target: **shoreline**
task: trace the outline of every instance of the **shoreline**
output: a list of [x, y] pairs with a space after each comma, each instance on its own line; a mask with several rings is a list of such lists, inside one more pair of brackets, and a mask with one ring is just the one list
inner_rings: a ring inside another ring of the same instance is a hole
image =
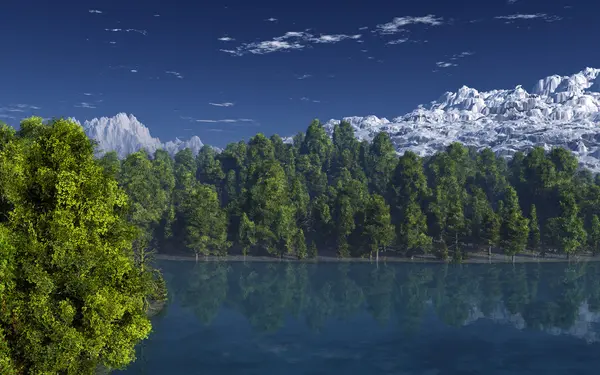
[[[287, 262], [310, 263], [341, 263], [345, 262], [352, 263], [377, 263], [376, 258], [340, 258], [333, 256], [319, 256], [316, 258], [298, 259], [292, 256], [285, 256], [281, 258], [265, 256], [258, 256], [228, 255], [226, 256], [213, 256], [199, 257], [197, 262]], [[515, 256], [514, 263], [558, 263], [581, 262], [593, 262], [600, 261], [600, 256], [592, 256], [588, 254], [573, 256], [569, 260], [564, 256], [549, 255], [545, 257], [541, 257], [530, 254], [520, 254]], [[379, 256], [379, 263], [426, 263], [437, 264], [453, 263], [452, 259], [446, 260], [441, 260], [429, 255], [421, 255], [410, 258], [399, 256]], [[494, 254], [490, 257], [484, 252], [469, 254], [469, 258], [463, 260], [460, 264], [486, 264], [513, 263], [512, 257], [501, 254]], [[163, 254], [157, 253], [154, 259], [159, 260], [195, 262], [196, 260], [195, 256]]]

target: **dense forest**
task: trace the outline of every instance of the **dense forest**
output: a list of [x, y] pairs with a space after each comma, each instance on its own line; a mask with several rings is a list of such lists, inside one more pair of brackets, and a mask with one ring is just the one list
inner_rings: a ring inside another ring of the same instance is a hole
[[577, 160], [569, 150], [558, 148], [546, 152], [541, 148], [534, 148], [527, 155], [517, 152], [510, 160], [497, 156], [489, 149], [478, 151], [455, 143], [433, 156], [423, 158], [410, 151], [398, 156], [387, 133], [378, 133], [371, 143], [357, 141], [350, 124], [343, 122], [335, 127], [331, 138], [316, 119], [304, 133], [298, 133], [289, 144], [276, 134], [268, 138], [259, 133], [247, 142], [231, 143], [221, 153], [206, 145], [195, 158], [190, 149], [181, 150], [173, 159], [162, 149], [151, 155], [142, 150], [120, 161], [114, 152], [107, 153], [100, 160], [106, 171], [117, 179], [132, 201], [130, 220], [146, 234], [137, 246], [141, 249], [200, 255], [223, 255], [230, 254], [313, 257], [318, 254], [342, 257], [377, 257], [382, 250], [389, 256], [411, 256], [422, 254], [460, 261], [477, 251], [500, 251], [511, 257], [527, 250], [543, 256], [552, 253], [568, 256], [583, 252], [596, 253], [600, 248], [600, 181], [588, 171], [579, 169]]

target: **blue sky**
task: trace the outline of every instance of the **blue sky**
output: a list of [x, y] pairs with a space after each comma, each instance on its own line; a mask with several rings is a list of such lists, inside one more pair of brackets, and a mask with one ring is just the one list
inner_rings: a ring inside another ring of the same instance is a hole
[[570, 75], [588, 66], [600, 67], [600, 50], [598, 46], [600, 2], [588, 0], [508, 0], [462, 1], [440, 0], [400, 1], [380, 0], [358, 1], [285, 1], [93, 0], [10, 0], [0, 5], [0, 41], [5, 55], [0, 60], [0, 120], [15, 125], [20, 118], [34, 114], [44, 117], [71, 116], [81, 120], [124, 112], [133, 114], [163, 141], [197, 135], [206, 143], [220, 146], [259, 133], [289, 135], [305, 129], [313, 118], [326, 119], [372, 114], [392, 119], [463, 85], [483, 90], [513, 87], [519, 83], [529, 90], [538, 79], [552, 74]]

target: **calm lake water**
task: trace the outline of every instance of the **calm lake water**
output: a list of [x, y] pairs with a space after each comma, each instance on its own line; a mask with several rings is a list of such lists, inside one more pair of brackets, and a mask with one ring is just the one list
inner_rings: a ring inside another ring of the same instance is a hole
[[599, 374], [600, 365], [600, 264], [480, 264], [458, 265], [418, 264], [335, 264], [265, 263], [259, 262], [205, 263], [162, 261], [158, 264], [165, 274], [170, 293], [170, 301], [166, 309], [153, 319], [154, 331], [139, 349], [137, 362], [116, 374], [182, 375], [297, 375], [338, 374], [350, 375], [409, 374], [444, 375]]

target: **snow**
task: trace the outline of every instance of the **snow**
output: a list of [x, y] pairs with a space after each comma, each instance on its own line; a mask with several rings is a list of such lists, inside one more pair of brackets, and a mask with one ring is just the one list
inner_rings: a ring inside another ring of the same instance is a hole
[[[484, 92], [465, 86], [454, 92], [447, 92], [427, 107], [422, 105], [408, 113], [390, 120], [371, 115], [365, 117], [355, 116], [342, 118], [353, 126], [356, 136], [361, 140], [371, 141], [380, 130], [389, 133], [398, 153], [410, 150], [422, 156], [430, 155], [457, 141], [480, 150], [488, 146], [499, 155], [510, 156], [517, 151], [526, 151], [535, 146], [541, 146], [548, 150], [558, 146], [571, 150], [580, 160], [580, 165], [600, 173], [600, 78], [600, 69], [587, 68], [581, 72], [568, 76], [553, 75], [539, 80], [529, 92], [519, 85], [513, 89], [495, 90]], [[331, 119], [323, 125], [331, 136], [334, 127], [340, 120]]]
[[87, 135], [99, 143], [99, 154], [109, 151], [116, 151], [119, 157], [122, 158], [143, 148], [147, 150], [151, 155], [158, 149], [164, 149], [173, 157], [177, 152], [186, 148], [190, 148], [195, 156], [199, 152], [203, 145], [199, 137], [195, 136], [186, 141], [177, 139], [163, 143], [157, 138], [151, 136], [148, 128], [143, 124], [132, 114], [119, 113], [113, 117], [103, 117], [85, 121], [82, 126]]
[[[527, 151], [537, 145], [549, 150], [556, 146], [568, 148], [579, 158], [580, 165], [600, 173], [600, 77], [600, 69], [587, 68], [580, 72], [569, 76], [553, 75], [539, 80], [529, 92], [519, 84], [513, 89], [500, 89], [483, 92], [464, 86], [453, 92], [447, 92], [427, 106], [421, 105], [411, 112], [390, 120], [372, 115], [344, 117], [353, 127], [358, 139], [371, 141], [380, 130], [389, 133], [399, 155], [408, 149], [422, 156], [430, 155], [457, 141], [479, 149], [489, 147], [499, 155], [508, 157], [519, 151]], [[115, 150], [121, 158], [144, 147], [152, 154], [158, 148], [166, 149], [171, 155], [189, 146], [196, 155], [203, 144], [197, 136], [185, 141], [177, 139], [164, 143], [150, 135], [149, 130], [132, 115], [120, 113], [113, 117], [97, 118], [84, 122], [83, 126], [87, 134], [98, 142], [102, 150]], [[323, 125], [331, 136], [334, 127], [340, 120], [331, 119]], [[293, 140], [288, 137], [283, 140], [289, 144]]]

